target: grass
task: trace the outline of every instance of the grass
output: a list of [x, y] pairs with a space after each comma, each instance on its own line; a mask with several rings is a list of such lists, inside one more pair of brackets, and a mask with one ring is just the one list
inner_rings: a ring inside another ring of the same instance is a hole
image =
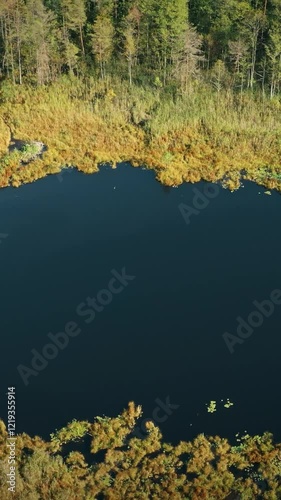
[[10, 140], [10, 133], [9, 129], [4, 122], [0, 114], [0, 155], [4, 155], [6, 153]]
[[[189, 95], [181, 95], [174, 91], [169, 93], [162, 89], [137, 86], [130, 87], [119, 79], [108, 79], [105, 83], [88, 77], [82, 82], [75, 79], [64, 78], [49, 87], [6, 87], [0, 91], [1, 102], [0, 107], [0, 186], [17, 186], [60, 171], [63, 166], [74, 166], [86, 173], [97, 172], [99, 164], [129, 161], [135, 166], [145, 165], [156, 170], [158, 180], [166, 185], [178, 185], [184, 182], [196, 182], [202, 179], [213, 182], [220, 181], [232, 190], [239, 188], [242, 176], [270, 188], [281, 190], [281, 117], [279, 100], [271, 100], [250, 94], [238, 95], [228, 92], [218, 94], [207, 86], [195, 87]], [[15, 139], [43, 142], [48, 148], [44, 155], [24, 167], [17, 163], [15, 157], [8, 158], [4, 155], [9, 139], [9, 127]]]

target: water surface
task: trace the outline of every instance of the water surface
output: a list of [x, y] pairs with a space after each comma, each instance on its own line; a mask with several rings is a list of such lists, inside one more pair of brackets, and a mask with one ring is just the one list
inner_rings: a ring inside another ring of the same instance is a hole
[[[280, 227], [281, 197], [276, 193], [266, 197], [263, 188], [250, 183], [235, 193], [222, 190], [187, 226], [178, 208], [181, 203], [192, 206], [195, 187], [202, 192], [206, 184], [186, 184], [176, 189], [166, 189], [154, 180], [154, 173], [122, 164], [115, 171], [104, 166], [97, 175], [87, 176], [76, 171], [46, 178], [33, 184], [0, 190], [0, 233], [9, 234], [0, 244], [2, 350], [0, 355], [1, 415], [6, 422], [5, 390], [13, 384], [17, 389], [17, 430], [45, 435], [74, 418], [92, 419], [96, 415], [117, 415], [130, 400], [143, 405], [145, 418], [151, 418], [155, 408], [169, 396], [171, 404], [177, 406], [160, 425], [167, 440], [189, 439], [201, 432], [232, 437], [237, 432], [259, 433], [269, 429], [280, 440], [280, 397], [281, 306], [241, 345], [235, 346], [235, 353], [230, 354], [222, 337], [225, 331], [236, 334], [237, 316], [245, 318], [254, 310], [253, 301], [268, 299], [272, 291], [281, 287], [280, 253], [281, 245]], [[32, 375], [26, 388], [17, 371], [18, 364], [30, 366], [32, 348], [41, 351], [48, 340], [47, 333], [58, 333], [70, 321], [76, 321], [83, 331], [36, 377]], [[124, 267], [135, 278], [88, 326], [76, 312], [77, 305], [107, 287], [113, 269], [120, 271]], [[219, 410], [209, 415], [204, 404], [211, 400], [218, 400]], [[228, 398], [235, 403], [231, 409], [225, 409], [219, 400]]]

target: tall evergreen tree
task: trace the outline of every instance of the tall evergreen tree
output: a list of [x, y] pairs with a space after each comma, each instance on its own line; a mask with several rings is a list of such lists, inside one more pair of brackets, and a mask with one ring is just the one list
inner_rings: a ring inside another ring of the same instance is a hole
[[179, 49], [179, 47], [182, 42], [182, 35], [186, 29], [188, 18], [188, 9], [186, 0], [164, 0], [160, 3], [156, 0], [142, 0], [140, 6], [143, 14], [142, 25], [143, 50], [146, 52], [146, 62], [151, 66], [157, 67], [161, 72], [163, 76], [163, 83], [166, 83], [168, 65], [172, 60], [174, 51]]
[[56, 42], [56, 22], [54, 13], [47, 9], [44, 5], [42, 0], [27, 0], [26, 5], [26, 22], [27, 32], [24, 49], [25, 66], [26, 72], [30, 75], [35, 74], [39, 85], [49, 82], [52, 78], [54, 69], [53, 64], [53, 59], [54, 53], [57, 49]]
[[64, 27], [67, 31], [71, 31], [79, 35], [80, 40], [81, 50], [85, 57], [85, 49], [83, 31], [87, 18], [86, 15], [86, 7], [85, 0], [60, 0], [61, 4], [61, 10], [63, 18], [63, 23]]

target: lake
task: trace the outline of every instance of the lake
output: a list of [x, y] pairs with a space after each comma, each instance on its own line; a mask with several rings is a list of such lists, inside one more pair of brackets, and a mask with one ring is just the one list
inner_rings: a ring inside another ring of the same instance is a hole
[[[89, 176], [70, 170], [21, 187], [0, 190], [1, 352], [0, 356], [1, 416], [7, 422], [5, 393], [8, 386], [17, 386], [17, 431], [45, 436], [74, 418], [91, 420], [96, 415], [116, 415], [132, 400], [144, 407], [144, 418], [153, 419], [162, 429], [165, 439], [175, 442], [190, 439], [202, 432], [232, 438], [238, 432], [261, 433], [269, 429], [280, 441], [280, 396], [281, 305], [276, 305], [243, 342], [235, 344], [231, 354], [222, 335], [226, 332], [237, 336], [238, 316], [245, 320], [256, 309], [252, 302], [268, 300], [274, 290], [281, 289], [280, 247], [281, 196], [277, 193], [267, 196], [264, 188], [249, 182], [235, 194], [216, 186], [216, 194], [206, 203], [202, 200], [194, 204], [194, 197], [210, 188], [204, 183], [182, 185], [176, 189], [165, 187], [156, 182], [154, 172], [122, 164], [116, 169], [102, 167], [99, 173]], [[64, 349], [57, 348], [57, 353], [40, 372], [31, 367], [32, 349], [40, 353], [50, 341], [48, 334], [63, 332], [66, 325], [73, 334]], [[98, 298], [104, 303], [91, 315], [88, 311], [87, 298]], [[121, 276], [123, 267], [130, 278], [125, 286], [123, 278], [115, 280], [115, 293], [108, 292], [113, 277]], [[183, 204], [193, 209], [188, 225], [182, 214]], [[217, 400], [217, 411], [209, 414], [205, 405]], [[19, 364], [34, 372], [25, 372], [25, 383], [18, 369]], [[235, 404], [229, 408], [223, 406], [228, 397]]]

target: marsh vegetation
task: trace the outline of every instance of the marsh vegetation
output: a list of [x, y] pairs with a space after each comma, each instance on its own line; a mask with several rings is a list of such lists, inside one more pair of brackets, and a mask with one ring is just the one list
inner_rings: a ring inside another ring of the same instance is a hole
[[[78, 498], [127, 499], [196, 499], [220, 500], [234, 498], [246, 500], [252, 498], [274, 500], [280, 498], [281, 490], [281, 445], [274, 442], [272, 437], [268, 432], [261, 436], [251, 436], [247, 434], [236, 438], [236, 442], [231, 443], [226, 439], [217, 436], [209, 437], [202, 434], [189, 442], [182, 441], [175, 445], [164, 442], [159, 428], [152, 422], [146, 422], [146, 436], [142, 439], [133, 436], [133, 431], [142, 414], [142, 408], [132, 403], [117, 417], [98, 417], [92, 422], [74, 420], [65, 427], [52, 434], [49, 440], [45, 441], [39, 437], [31, 437], [24, 433], [17, 437], [17, 486], [16, 493], [9, 496], [18, 500], [22, 499], [43, 500], [53, 498], [73, 500]], [[5, 463], [9, 454], [6, 444], [7, 432], [4, 423], [0, 420], [0, 488], [1, 498], [9, 498], [7, 492]], [[87, 450], [87, 457], [80, 449]]]

